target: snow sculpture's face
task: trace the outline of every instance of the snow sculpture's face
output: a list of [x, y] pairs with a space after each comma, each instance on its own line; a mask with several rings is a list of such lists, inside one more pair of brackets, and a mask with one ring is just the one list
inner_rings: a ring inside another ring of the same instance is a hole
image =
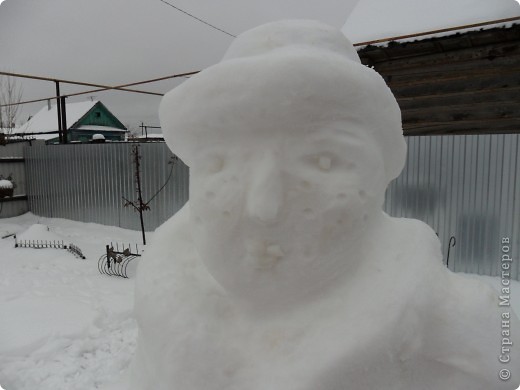
[[332, 284], [332, 280], [350, 273], [363, 259], [357, 256], [366, 239], [368, 229], [380, 214], [384, 191], [388, 182], [397, 176], [404, 162], [405, 150], [398, 105], [383, 79], [372, 70], [362, 65], [354, 48], [339, 31], [315, 22], [291, 21], [265, 25], [245, 33], [235, 40], [222, 62], [207, 69], [167, 94], [161, 103], [160, 114], [166, 140], [174, 152], [190, 166], [190, 224], [195, 247], [210, 273], [233, 297], [268, 308], [276, 307], [277, 303], [293, 301]]
[[329, 283], [335, 277], [354, 265], [348, 258], [352, 243], [359, 238], [374, 214], [380, 211], [385, 181], [381, 157], [373, 142], [354, 124], [345, 128], [326, 127], [305, 136], [283, 132], [275, 134], [239, 134], [204, 150], [192, 151], [190, 195], [191, 222], [195, 245], [211, 274], [228, 290], [247, 300], [268, 304], [269, 300], [291, 298]]

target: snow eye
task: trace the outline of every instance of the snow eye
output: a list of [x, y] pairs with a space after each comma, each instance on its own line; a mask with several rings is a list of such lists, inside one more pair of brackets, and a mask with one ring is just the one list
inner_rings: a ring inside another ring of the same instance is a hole
[[332, 165], [332, 158], [327, 156], [318, 156], [318, 162], [317, 160], [318, 166], [319, 168], [324, 171], [328, 171], [331, 169]]
[[336, 158], [336, 156], [328, 152], [318, 153], [304, 155], [302, 158], [302, 162], [310, 169], [317, 170], [323, 172], [327, 172], [332, 171], [340, 160]]

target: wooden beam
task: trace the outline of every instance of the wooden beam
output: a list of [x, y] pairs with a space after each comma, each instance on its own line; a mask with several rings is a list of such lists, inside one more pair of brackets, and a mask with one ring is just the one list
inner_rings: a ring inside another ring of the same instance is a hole
[[473, 104], [459, 104], [439, 106], [429, 106], [413, 109], [402, 110], [402, 120], [409, 125], [415, 123], [427, 121], [434, 122], [445, 122], [465, 120], [478, 120], [503, 119], [520, 118], [520, 101], [511, 101], [509, 102], [489, 102]]
[[460, 33], [460, 31], [464, 29], [481, 27], [488, 26], [494, 24], [512, 22], [520, 20], [520, 17], [516, 16], [516, 17], [509, 18], [490, 21], [448, 28], [436, 30], [432, 30], [418, 33], [398, 36], [390, 37], [374, 40], [356, 43], [354, 46], [360, 46], [371, 45], [381, 43], [391, 42], [399, 40], [414, 38], [418, 38], [423, 37], [429, 35], [449, 32]]
[[7, 202], [20, 201], [24, 201], [28, 199], [27, 196], [28, 195], [14, 195], [16, 196], [0, 198], [0, 203]]
[[402, 77], [407, 78], [420, 77], [429, 73], [439, 76], [444, 75], [459, 74], [465, 72], [471, 72], [476, 70], [481, 71], [488, 70], [503, 69], [520, 66], [520, 51], [519, 53], [493, 59], [494, 60], [484, 59], [474, 60], [463, 62], [448, 62], [444, 64], [436, 64], [428, 65], [428, 64], [418, 67], [406, 68], [408, 67], [389, 69], [383, 69], [379, 66], [375, 66], [374, 69], [384, 77], [393, 79], [395, 78]]
[[410, 42], [391, 42], [386, 46], [368, 46], [359, 50], [358, 53], [363, 63], [373, 65], [381, 61], [397, 60], [433, 54], [443, 53], [482, 46], [511, 42], [517, 42], [520, 38], [520, 25], [514, 25], [510, 27], [502, 27], [486, 30], [477, 31], [461, 32], [451, 35], [439, 37], [433, 37]]
[[493, 119], [473, 121], [458, 121], [436, 122], [426, 122], [411, 124], [403, 123], [403, 130], [405, 135], [423, 135], [430, 134], [434, 135], [445, 134], [480, 134], [503, 133], [516, 133], [520, 132], [520, 118], [513, 118], [515, 119], [497, 120]]
[[23, 162], [26, 160], [22, 157], [0, 157], [0, 163], [14, 163]]
[[396, 96], [397, 102], [416, 101], [421, 101], [426, 102], [427, 100], [456, 98], [460, 99], [467, 98], [471, 98], [479, 95], [496, 96], [502, 93], [512, 93], [514, 94], [520, 92], [520, 86], [512, 86], [507, 88], [497, 87], [499, 88], [478, 89], [459, 91], [449, 92], [441, 91], [427, 94], [407, 96]]
[[432, 84], [425, 86], [414, 86], [403, 88], [392, 88], [392, 91], [397, 99], [413, 97], [418, 98], [435, 95], [444, 95], [458, 94], [461, 96], [464, 94], [476, 93], [493, 90], [499, 93], [510, 88], [518, 88], [520, 85], [520, 73], [513, 76], [501, 78], [484, 78], [466, 82], [459, 81], [459, 82]]
[[503, 67], [496, 67], [485, 69], [474, 68], [462, 70], [446, 71], [437, 70], [439, 71], [421, 72], [416, 74], [400, 75], [389, 75], [384, 77], [388, 85], [391, 89], [404, 87], [415, 86], [444, 83], [448, 82], [473, 80], [483, 78], [503, 78], [501, 77], [520, 74], [520, 66], [505, 66]]
[[477, 48], [471, 48], [455, 51], [423, 55], [419, 56], [402, 59], [390, 60], [372, 64], [377, 71], [384, 74], [393, 72], [413, 69], [419, 69], [423, 70], [424, 67], [433, 66], [440, 66], [450, 64], [465, 64], [481, 60], [492, 61], [502, 58], [520, 54], [520, 42], [509, 42], [505, 43], [487, 45]]
[[518, 101], [520, 97], [520, 86], [514, 86], [516, 87], [490, 89], [478, 91], [462, 91], [445, 94], [434, 94], [418, 96], [403, 97], [397, 98], [398, 102], [402, 108], [411, 108], [419, 106], [432, 105], [441, 106], [451, 104], [457, 104], [462, 102], [466, 104], [472, 103], [496, 101]]

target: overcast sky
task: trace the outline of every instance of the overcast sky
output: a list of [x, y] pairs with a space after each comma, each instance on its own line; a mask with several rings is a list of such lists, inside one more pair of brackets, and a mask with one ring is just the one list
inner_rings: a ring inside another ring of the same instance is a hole
[[[115, 85], [202, 69], [219, 61], [234, 38], [201, 23], [158, 0], [5, 0], [0, 6], [0, 70], [111, 85]], [[410, 15], [416, 21], [421, 12], [417, 4], [425, 6], [441, 3], [465, 5], [486, 2], [487, 7], [472, 7], [471, 21], [482, 21], [494, 18], [520, 15], [514, 0], [362, 0], [356, 8], [357, 0], [164, 0], [234, 35], [265, 22], [287, 18], [301, 18], [316, 19], [341, 28], [354, 9], [353, 17], [344, 30], [355, 41], [364, 37], [383, 37], [386, 32], [381, 26], [394, 25], [396, 32], [406, 33], [405, 28], [419, 28], [397, 20], [393, 24], [388, 15], [407, 16], [407, 8], [413, 5]], [[135, 127], [141, 122], [151, 125], [158, 125], [157, 111], [160, 97], [119, 92], [99, 92], [94, 94], [94, 98], [102, 101], [125, 124]], [[49, 82], [22, 80], [25, 101], [54, 95], [54, 84]], [[163, 93], [174, 87], [179, 80], [146, 85], [140, 88]], [[46, 103], [35, 103], [24, 106], [20, 119], [25, 120], [40, 109]], [[78, 92], [85, 89], [77, 86], [62, 86], [62, 93]], [[453, 20], [436, 20], [441, 28]], [[468, 17], [462, 17], [462, 10], [457, 10], [462, 21], [468, 22]], [[85, 97], [70, 98], [71, 102], [89, 99]], [[389, 3], [396, 5], [389, 10]]]

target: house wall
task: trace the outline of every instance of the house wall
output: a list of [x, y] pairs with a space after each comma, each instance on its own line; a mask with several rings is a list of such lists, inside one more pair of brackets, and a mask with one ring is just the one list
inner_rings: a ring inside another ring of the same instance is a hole
[[104, 126], [118, 128], [123, 130], [127, 130], [124, 126], [102, 103], [98, 102], [88, 113], [77, 122], [74, 127], [94, 125]]
[[105, 138], [105, 140], [110, 141], [124, 141], [125, 136], [124, 132], [105, 131], [99, 130], [94, 131], [96, 132], [76, 129], [69, 129], [68, 134], [69, 142], [79, 141], [80, 142], [91, 142], [93, 134], [102, 134]]

